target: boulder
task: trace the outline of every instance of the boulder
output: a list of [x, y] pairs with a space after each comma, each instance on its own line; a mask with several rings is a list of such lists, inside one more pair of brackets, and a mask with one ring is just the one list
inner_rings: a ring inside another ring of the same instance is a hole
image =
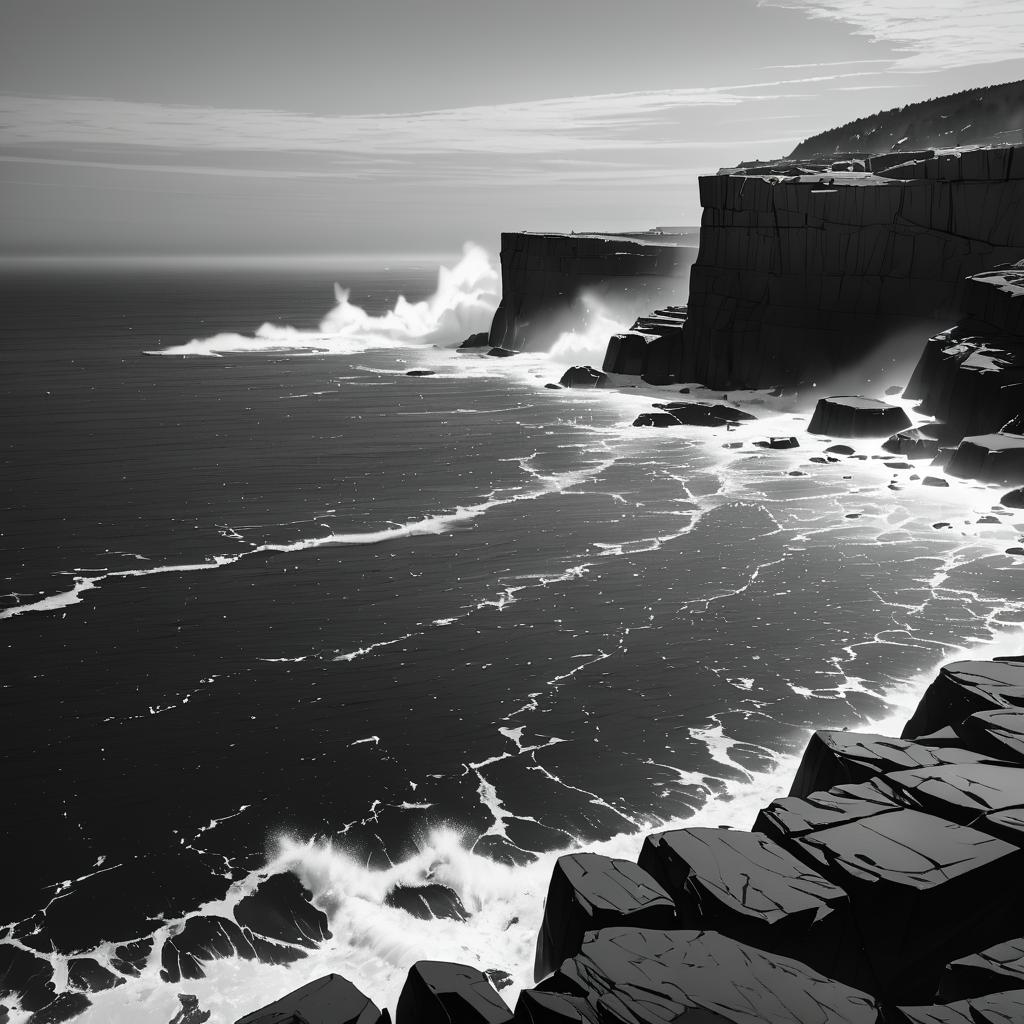
[[491, 347], [487, 353], [488, 356], [500, 358], [506, 358], [514, 356], [518, 354], [516, 351], [501, 347]]
[[793, 841], [805, 861], [847, 892], [875, 979], [875, 993], [891, 1001], [909, 1003], [930, 1001], [947, 962], [1013, 936], [1020, 925], [1015, 901], [1006, 897], [1017, 888], [1024, 865], [1024, 850], [980, 831], [909, 809], [902, 809], [811, 833]]
[[238, 923], [267, 938], [312, 948], [331, 937], [327, 916], [310, 902], [311, 895], [293, 874], [287, 872], [273, 875], [261, 882], [253, 892], [239, 901], [234, 910], [234, 916]]
[[554, 390], [559, 390], [563, 389], [561, 385], [553, 382], [549, 382], [544, 385], [545, 389]]
[[842, 444], [835, 444], [825, 449], [825, 452], [836, 455], [845, 455], [847, 456], [855, 454], [855, 450], [848, 445]]
[[563, 993], [534, 990], [524, 990], [518, 999], [513, 1019], [518, 1024], [598, 1024], [597, 1010], [585, 997]]
[[937, 996], [945, 1002], [972, 998], [995, 992], [1024, 988], [1024, 938], [1016, 938], [951, 962], [946, 966]]
[[558, 858], [552, 872], [536, 949], [534, 977], [538, 980], [552, 972], [567, 958], [579, 952], [586, 931], [611, 926], [670, 928], [675, 922], [675, 906], [672, 899], [654, 879], [633, 862], [582, 852]]
[[924, 1006], [904, 1006], [889, 1008], [886, 1013], [886, 1024], [1018, 1024], [1024, 1020], [1024, 987], [1018, 990], [997, 993], [954, 1003]]
[[205, 1024], [211, 1019], [211, 1012], [202, 1010], [197, 996], [190, 994], [184, 994], [178, 993], [180, 1006], [178, 1011], [168, 1024]]
[[645, 840], [638, 862], [674, 897], [681, 927], [717, 931], [737, 941], [802, 961], [827, 974], [847, 980], [862, 973], [846, 894], [763, 834], [711, 828], [690, 828], [651, 834]]
[[459, 345], [459, 350], [470, 349], [476, 349], [489, 347], [489, 333], [485, 331], [472, 334]]
[[882, 446], [885, 451], [912, 459], [925, 458], [933, 458], [937, 455], [942, 437], [942, 429], [935, 425], [925, 425], [921, 427], [906, 429], [894, 434], [885, 441]]
[[563, 387], [576, 388], [594, 388], [604, 386], [608, 381], [607, 375], [588, 366], [574, 366], [565, 371], [559, 382]]
[[879, 1024], [879, 1010], [871, 996], [823, 976], [794, 960], [757, 950], [714, 932], [690, 930], [669, 931], [611, 928], [589, 934], [580, 954], [565, 966], [596, 1007], [601, 1024], [667, 1024], [692, 1020], [697, 1024], [755, 1024], [761, 1022], [779, 1024]]
[[435, 375], [436, 371], [428, 369], [414, 369], [407, 371], [405, 375], [411, 377], [427, 377]]
[[903, 731], [903, 738], [911, 738], [934, 732], [947, 726], [955, 726], [971, 715], [979, 711], [1010, 708], [1024, 708], [1024, 658], [1003, 658], [985, 662], [960, 661], [947, 664], [941, 668], [936, 678], [929, 686]]
[[756, 446], [762, 448], [780, 450], [790, 449], [799, 447], [799, 441], [794, 437], [772, 437], [765, 440], [757, 440], [752, 443]]
[[911, 426], [911, 422], [903, 408], [879, 400], [856, 396], [832, 396], [818, 401], [808, 429], [810, 433], [847, 437], [882, 437], [894, 434]]
[[899, 805], [882, 779], [874, 779], [865, 783], [839, 785], [827, 791], [810, 793], [805, 797], [787, 797], [776, 800], [760, 811], [754, 825], [754, 830], [765, 834], [776, 842], [787, 847], [792, 839], [812, 832], [899, 809]]
[[679, 419], [670, 413], [664, 412], [657, 412], [653, 413], [642, 413], [633, 421], [632, 425], [639, 427], [653, 427], [662, 428], [677, 427], [682, 425]]
[[983, 755], [957, 748], [931, 748], [905, 740], [875, 734], [829, 730], [814, 732], [806, 747], [789, 793], [793, 797], [802, 797], [840, 785], [864, 782], [889, 772], [954, 763], [970, 763], [984, 760]]
[[482, 972], [471, 967], [455, 963], [432, 961], [419, 961], [410, 969], [398, 1001], [396, 1012], [396, 1024], [502, 1024], [512, 1020], [512, 1013]]
[[305, 985], [276, 1001], [239, 1018], [234, 1024], [388, 1024], [390, 1018], [386, 1011], [382, 1013], [373, 1003], [350, 982], [336, 974], [330, 974]]
[[1001, 499], [1001, 504], [1006, 507], [1019, 509], [1024, 508], [1024, 486], [1010, 491], [1003, 495]]
[[951, 475], [1004, 484], [1024, 484], [1024, 435], [1000, 433], [963, 437], [946, 466], [946, 471]]

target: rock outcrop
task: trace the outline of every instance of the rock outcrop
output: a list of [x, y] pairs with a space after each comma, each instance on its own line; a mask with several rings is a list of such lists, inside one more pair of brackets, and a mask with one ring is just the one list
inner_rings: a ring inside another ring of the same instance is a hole
[[503, 1024], [512, 1020], [512, 1013], [483, 972], [461, 964], [431, 961], [420, 961], [411, 967], [399, 998], [396, 1013], [396, 1024]]
[[879, 400], [857, 396], [832, 396], [818, 401], [808, 429], [812, 433], [851, 438], [887, 436], [911, 427], [911, 422], [903, 408]]
[[306, 1024], [390, 1024], [390, 1017], [385, 1010], [384, 1014], [352, 984], [338, 974], [331, 974], [309, 983], [282, 998], [239, 1019], [236, 1024], [292, 1024], [297, 1021]]
[[501, 235], [502, 298], [491, 325], [490, 345], [516, 350], [547, 351], [563, 332], [587, 326], [587, 312], [581, 297], [585, 292], [623, 315], [633, 316], [685, 296], [686, 274], [697, 254], [691, 238], [655, 231], [630, 235], [507, 233]]

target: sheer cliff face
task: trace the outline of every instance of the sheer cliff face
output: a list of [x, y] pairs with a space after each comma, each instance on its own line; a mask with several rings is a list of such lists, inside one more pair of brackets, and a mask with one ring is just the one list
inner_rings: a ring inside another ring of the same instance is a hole
[[893, 354], [884, 344], [901, 333], [920, 338], [922, 322], [944, 327], [964, 313], [965, 280], [969, 275], [1024, 256], [1024, 146], [936, 155], [875, 173], [830, 172], [789, 177], [721, 175], [700, 178], [703, 215], [699, 256], [691, 272], [688, 319], [674, 372], [678, 380], [698, 380], [714, 387], [755, 387], [823, 383], [855, 364], [868, 376], [883, 369]]
[[662, 303], [685, 300], [686, 274], [696, 255], [696, 247], [679, 243], [686, 239], [649, 233], [638, 239], [619, 236], [517, 233], [503, 233], [501, 246], [502, 300], [492, 323], [489, 344], [507, 349], [547, 351], [563, 331], [585, 328], [586, 309], [582, 296], [594, 296], [611, 311], [627, 320]]

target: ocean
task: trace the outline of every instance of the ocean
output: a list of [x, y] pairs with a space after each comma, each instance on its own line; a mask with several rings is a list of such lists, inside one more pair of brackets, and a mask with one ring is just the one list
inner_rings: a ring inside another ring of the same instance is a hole
[[[73, 991], [68, 964], [85, 956], [108, 968], [123, 943], [148, 937], [139, 974], [73, 1005], [81, 1022], [169, 1022], [190, 993], [214, 1023], [226, 1022], [332, 970], [393, 1009], [405, 970], [417, 959], [450, 959], [508, 973], [507, 999], [531, 980], [533, 948], [553, 856], [579, 846], [634, 856], [645, 831], [686, 822], [750, 827], [757, 809], [785, 791], [810, 730], [829, 727], [896, 729], [939, 664], [970, 652], [1006, 654], [1024, 650], [1020, 544], [1024, 515], [998, 506], [999, 489], [964, 482], [924, 487], [924, 465], [902, 465], [872, 441], [829, 461], [826, 441], [802, 433], [811, 410], [753, 393], [728, 395], [759, 418], [733, 430], [632, 428], [632, 418], [680, 389], [548, 390], [572, 362], [598, 362], [616, 315], [598, 307], [590, 331], [561, 339], [553, 351], [499, 359], [453, 346], [489, 322], [498, 286], [493, 258], [472, 246], [441, 270], [427, 259], [21, 267], [0, 277], [0, 446], [3, 484], [0, 606], [7, 850], [0, 910], [0, 977], [9, 991], [27, 962], [51, 971], [54, 993]], [[162, 981], [162, 943], [198, 915], [225, 915], [268, 874], [294, 872], [329, 916], [332, 936], [287, 966], [228, 957], [203, 963], [204, 978]], [[753, 439], [795, 433], [802, 447], [781, 452], [751, 446]], [[14, 1023], [32, 1019], [10, 991], [0, 999]]]

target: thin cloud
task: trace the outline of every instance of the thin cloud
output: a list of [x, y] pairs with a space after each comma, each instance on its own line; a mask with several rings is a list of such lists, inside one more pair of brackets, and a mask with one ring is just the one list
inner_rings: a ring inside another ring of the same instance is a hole
[[875, 0], [759, 0], [760, 5], [802, 11], [811, 17], [843, 22], [851, 26], [854, 32], [891, 45], [904, 56], [892, 63], [894, 71], [931, 72], [1021, 59], [1024, 52], [1024, 4], [1019, 0]]

